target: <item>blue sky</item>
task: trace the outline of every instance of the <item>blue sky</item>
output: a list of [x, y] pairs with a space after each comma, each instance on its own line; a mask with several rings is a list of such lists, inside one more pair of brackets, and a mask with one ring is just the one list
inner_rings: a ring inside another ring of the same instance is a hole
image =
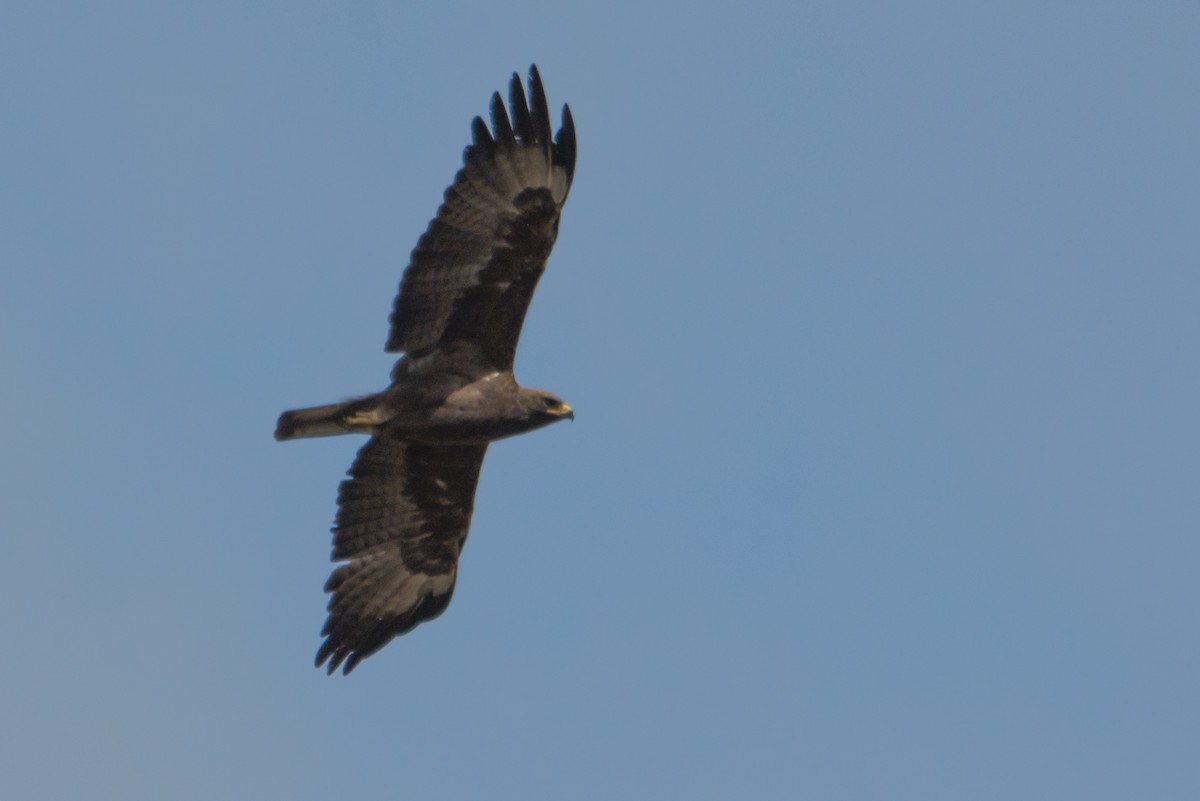
[[[1193, 799], [1200, 795], [1200, 544], [1200, 235], [1200, 11], [1190, 3], [743, 3], [733, 6], [436, 3], [7, 4], [0, 27], [0, 353], [6, 548], [0, 594], [7, 657], [0, 661], [0, 797], [28, 799], [496, 798]], [[537, 61], [554, 108], [569, 100], [579, 128], [579, 167], [557, 247], [526, 323], [517, 377], [568, 399], [578, 421], [496, 445], [488, 455], [455, 599], [448, 612], [338, 679], [314, 670], [336, 486], [360, 442], [349, 438], [278, 444], [270, 436], [279, 410], [381, 389], [392, 359], [381, 351], [394, 289], [491, 92]]]

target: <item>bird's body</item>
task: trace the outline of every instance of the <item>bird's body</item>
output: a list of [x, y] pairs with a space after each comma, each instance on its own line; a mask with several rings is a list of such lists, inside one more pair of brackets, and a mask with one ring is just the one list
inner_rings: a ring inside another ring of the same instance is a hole
[[422, 368], [403, 370], [385, 392], [330, 405], [286, 412], [280, 418], [276, 433], [276, 440], [344, 434], [354, 432], [432, 444], [484, 444], [535, 429], [573, 415], [569, 407], [553, 395], [519, 386], [511, 370], [490, 372], [478, 377], [468, 370], [455, 372], [435, 363]]
[[573, 177], [575, 154], [574, 128], [569, 109], [563, 106], [563, 125], [552, 142], [545, 95], [536, 68], [530, 68], [530, 105], [515, 74], [511, 84], [511, 121], [498, 94], [492, 100], [492, 133], [478, 117], [473, 124], [474, 141], [464, 152], [464, 164], [412, 256], [393, 309], [387, 351], [405, 353], [393, 369], [391, 386], [381, 393], [334, 404], [284, 412], [274, 435], [280, 440], [361, 432], [370, 436], [339, 489], [333, 560], [346, 563], [335, 569], [325, 587], [332, 595], [317, 664], [350, 672], [361, 659], [446, 608], [454, 589], [458, 557], [467, 535], [476, 484], [488, 443], [573, 417], [572, 409], [550, 393], [520, 387], [513, 374], [513, 360], [526, 310], [557, 235], [559, 216]]

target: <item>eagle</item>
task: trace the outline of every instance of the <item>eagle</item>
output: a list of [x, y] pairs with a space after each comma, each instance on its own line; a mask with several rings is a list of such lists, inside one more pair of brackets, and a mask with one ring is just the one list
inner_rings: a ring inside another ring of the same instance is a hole
[[530, 68], [528, 98], [516, 73], [511, 76], [509, 110], [497, 91], [490, 100], [491, 131], [479, 116], [473, 119], [471, 143], [464, 149], [463, 164], [410, 258], [391, 312], [386, 351], [403, 354], [391, 371], [389, 387], [380, 393], [323, 406], [286, 411], [277, 419], [276, 441], [362, 432], [369, 436], [339, 487], [331, 560], [337, 564], [323, 589], [331, 595], [315, 666], [349, 674], [361, 660], [448, 608], [455, 587], [458, 560], [467, 537], [479, 474], [489, 443], [575, 417], [572, 408], [553, 394], [520, 386], [513, 375], [514, 358], [527, 309], [557, 236], [560, 216], [573, 179], [577, 140], [569, 107], [563, 105], [560, 128], [554, 136], [542, 81], [535, 65]]

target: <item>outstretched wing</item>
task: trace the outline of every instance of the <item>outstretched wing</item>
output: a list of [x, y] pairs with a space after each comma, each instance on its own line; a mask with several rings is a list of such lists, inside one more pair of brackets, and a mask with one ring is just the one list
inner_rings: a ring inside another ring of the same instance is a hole
[[473, 143], [464, 150], [464, 165], [445, 194], [444, 201], [413, 252], [392, 311], [387, 351], [415, 354], [461, 341], [477, 345], [487, 364], [497, 370], [511, 369], [525, 314], [557, 235], [559, 218], [572, 181], [576, 154], [575, 130], [569, 108], [563, 107], [562, 126], [552, 141], [551, 123], [541, 79], [535, 65], [529, 72], [530, 104], [515, 72], [510, 87], [511, 120], [498, 93], [493, 95], [491, 106], [492, 133], [478, 116], [473, 122]]
[[417, 444], [375, 436], [360, 450], [347, 479], [340, 485], [332, 560], [347, 562], [334, 570], [324, 588], [332, 596], [328, 605], [329, 615], [321, 635], [327, 637], [315, 658], [318, 668], [327, 662], [331, 674], [344, 662], [347, 675], [360, 660], [385, 646], [391, 639], [442, 613], [450, 602], [456, 579], [457, 561], [468, 532], [475, 491], [487, 445], [445, 446]]

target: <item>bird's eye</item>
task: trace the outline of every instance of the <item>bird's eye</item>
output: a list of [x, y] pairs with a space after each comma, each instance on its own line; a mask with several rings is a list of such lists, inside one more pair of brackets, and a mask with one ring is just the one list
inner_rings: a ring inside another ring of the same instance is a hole
[[545, 398], [544, 401], [545, 407], [548, 409], [553, 409], [559, 407], [559, 401], [551, 398]]

